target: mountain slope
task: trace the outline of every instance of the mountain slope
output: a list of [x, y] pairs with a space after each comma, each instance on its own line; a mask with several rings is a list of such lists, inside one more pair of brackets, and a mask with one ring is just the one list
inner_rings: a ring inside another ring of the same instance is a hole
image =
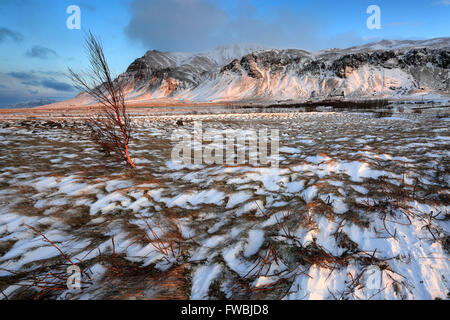
[[304, 100], [314, 98], [327, 98], [335, 96], [357, 97], [406, 96], [419, 92], [446, 94], [450, 93], [450, 37], [417, 41], [383, 41], [345, 49], [330, 49], [314, 52], [294, 49], [282, 50], [268, 50], [255, 46], [223, 46], [206, 53], [175, 53], [155, 51], [149, 51], [142, 57], [135, 60], [117, 80], [125, 85], [128, 101], [141, 101], [164, 99], [191, 102], [248, 101]]
[[119, 76], [119, 81], [123, 81], [128, 92], [128, 98], [131, 99], [138, 97], [143, 98], [161, 98], [173, 96], [182, 91], [188, 90], [196, 87], [205, 81], [213, 77], [216, 73], [220, 71], [220, 67], [230, 62], [234, 59], [255, 51], [261, 49], [260, 47], [248, 45], [246, 46], [231, 45], [219, 47], [211, 51], [203, 53], [181, 53], [161, 52], [155, 50], [147, 52], [143, 57], [137, 59], [130, 65], [125, 73]]

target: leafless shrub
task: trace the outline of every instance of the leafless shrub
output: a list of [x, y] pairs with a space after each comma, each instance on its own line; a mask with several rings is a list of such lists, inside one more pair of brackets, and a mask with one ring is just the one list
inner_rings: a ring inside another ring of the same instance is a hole
[[[279, 219], [276, 214], [275, 216], [276, 224], [278, 227], [279, 232], [279, 236], [285, 238], [294, 242], [298, 242], [299, 240], [296, 236], [292, 234], [292, 233], [286, 226], [284, 222], [294, 215], [293, 214], [289, 209], [287, 213], [284, 213], [283, 211], [283, 215], [282, 219]], [[270, 218], [270, 216], [264, 212], [257, 202], [255, 202], [259, 212], [266, 218]]]
[[142, 214], [141, 217], [145, 223], [149, 232], [151, 233], [152, 237], [147, 234], [147, 232], [143, 232], [144, 237], [148, 242], [155, 250], [161, 254], [165, 261], [169, 264], [183, 255], [182, 236], [182, 227], [180, 223], [177, 219], [168, 219], [168, 225], [166, 229], [154, 220], [149, 217], [144, 217]]
[[101, 105], [101, 109], [99, 113], [86, 120], [85, 124], [89, 138], [101, 148], [108, 155], [112, 153], [131, 167], [135, 169], [135, 165], [130, 157], [128, 148], [132, 135], [133, 124], [127, 111], [123, 85], [118, 79], [114, 80], [104, 55], [103, 48], [99, 40], [90, 31], [86, 38], [86, 46], [88, 53], [90, 64], [90, 68], [85, 75], [80, 75], [69, 68], [69, 75], [76, 88], [92, 97], [97, 102]]
[[[62, 263], [57, 263], [47, 267], [41, 268], [32, 273], [28, 273], [24, 278], [20, 273], [4, 269], [3, 270], [12, 274], [21, 280], [16, 285], [22, 288], [22, 294], [23, 293], [29, 290], [38, 290], [37, 294], [33, 296], [34, 301], [46, 298], [50, 294], [57, 292], [61, 293], [68, 290], [68, 281], [74, 281], [81, 287], [85, 287], [92, 284], [91, 270], [87, 267], [83, 267], [85, 264], [85, 260], [90, 252], [81, 259], [77, 259], [76, 262], [70, 258], [53, 242], [42, 233], [32, 226], [28, 226], [28, 228], [39, 235], [54, 248], [59, 251], [59, 256], [65, 261]], [[86, 281], [73, 279], [70, 279], [70, 275], [67, 272], [67, 267], [74, 266], [78, 267], [82, 275], [84, 275], [87, 280]], [[9, 298], [2, 292], [3, 296], [7, 299]]]
[[[269, 276], [269, 273], [273, 263], [278, 264], [279, 264], [279, 258], [277, 253], [273, 245], [269, 245], [269, 247], [264, 255], [258, 257], [256, 262], [254, 266], [243, 278], [254, 277], [256, 278], [261, 276], [261, 275], [266, 277]], [[257, 271], [254, 274], [253, 271]]]
[[116, 246], [114, 236], [111, 240], [112, 244], [112, 250], [111, 254], [105, 254], [101, 252], [100, 248], [97, 248], [98, 252], [98, 256], [100, 257], [101, 264], [106, 270], [105, 275], [112, 284], [118, 286], [120, 285], [121, 279], [136, 275], [141, 273], [143, 269], [141, 269], [128, 261], [122, 256], [116, 253]]

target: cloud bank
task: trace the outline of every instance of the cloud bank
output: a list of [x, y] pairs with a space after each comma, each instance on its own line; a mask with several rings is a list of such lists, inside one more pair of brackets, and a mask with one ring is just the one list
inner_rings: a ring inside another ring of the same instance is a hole
[[[48, 89], [52, 89], [56, 91], [67, 92], [72, 92], [75, 90], [73, 86], [64, 82], [57, 80], [52, 77], [48, 77], [48, 73], [42, 72], [37, 73], [32, 71], [30, 72], [10, 72], [6, 74], [9, 76], [19, 80], [22, 85], [29, 86], [40, 87]], [[60, 74], [58, 73], [50, 73], [53, 74]]]
[[323, 26], [323, 19], [310, 13], [294, 12], [288, 8], [279, 5], [272, 10], [270, 19], [259, 16], [258, 9], [246, 0], [229, 1], [228, 5], [235, 5], [225, 10], [219, 5], [220, 1], [206, 0], [133, 0], [130, 5], [131, 18], [129, 23], [125, 28], [125, 32], [128, 37], [141, 42], [143, 46], [149, 49], [155, 49], [167, 51], [198, 51], [210, 49], [224, 44], [237, 43], [250, 43], [259, 44], [267, 47], [286, 48], [298, 48], [310, 50], [314, 50], [332, 46], [349, 46], [361, 43], [362, 39], [354, 33], [343, 33], [330, 38], [325, 38], [318, 33]]
[[27, 72], [0, 72], [0, 101], [0, 107], [3, 107], [36, 98], [36, 94], [40, 97], [59, 99], [67, 99], [72, 98], [77, 93], [74, 87], [63, 80], [66, 76], [62, 73], [53, 71], [29, 71]]

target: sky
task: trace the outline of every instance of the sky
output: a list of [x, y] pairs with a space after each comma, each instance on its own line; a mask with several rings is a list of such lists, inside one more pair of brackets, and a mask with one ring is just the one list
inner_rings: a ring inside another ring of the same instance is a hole
[[[90, 30], [101, 38], [106, 56], [113, 72], [117, 75], [125, 71], [129, 64], [149, 50], [192, 52], [205, 51], [221, 45], [239, 43], [255, 44], [270, 48], [295, 48], [313, 51], [333, 47], [343, 48], [388, 39], [425, 39], [450, 36], [450, 0], [349, 0], [345, 1], [319, 0], [103, 0], [0, 0], [0, 107], [45, 98], [60, 100], [74, 97], [77, 93], [66, 76], [68, 66], [79, 72], [88, 68], [84, 44], [85, 32]], [[367, 28], [367, 19], [372, 15], [367, 13], [367, 9], [371, 4], [380, 7], [381, 29], [371, 29]], [[67, 13], [67, 8], [73, 5], [80, 7], [80, 29], [69, 29], [66, 22], [74, 12]]]

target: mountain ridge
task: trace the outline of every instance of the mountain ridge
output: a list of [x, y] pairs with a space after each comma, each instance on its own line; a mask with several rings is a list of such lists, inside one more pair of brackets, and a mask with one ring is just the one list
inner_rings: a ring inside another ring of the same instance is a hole
[[[312, 52], [299, 49], [268, 49], [252, 45], [245, 46], [231, 45], [220, 47], [208, 52], [190, 53], [163, 52], [155, 50], [148, 51], [145, 55], [135, 60], [116, 80], [124, 86], [128, 102], [146, 102], [159, 101], [192, 103], [252, 102], [301, 101], [312, 99], [326, 99], [338, 96], [353, 98], [392, 97], [403, 98], [419, 93], [442, 94], [447, 96], [450, 92], [450, 38], [438, 38], [426, 40], [386, 40], [343, 49], [335, 48]], [[85, 104], [93, 102], [83, 94], [74, 99], [79, 103]]]

